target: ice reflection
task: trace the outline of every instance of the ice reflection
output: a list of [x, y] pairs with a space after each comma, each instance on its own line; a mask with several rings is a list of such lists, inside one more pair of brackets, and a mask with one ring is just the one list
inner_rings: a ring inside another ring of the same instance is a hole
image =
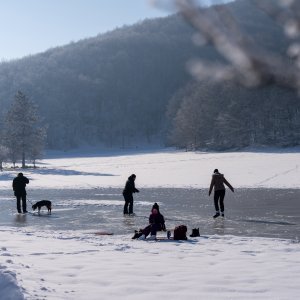
[[217, 234], [221, 235], [225, 234], [225, 222], [224, 218], [220, 217], [222, 218], [217, 218], [213, 223], [213, 228], [215, 232], [215, 234]]
[[27, 222], [27, 215], [25, 214], [16, 214], [14, 220], [17, 225], [19, 225], [26, 224]]

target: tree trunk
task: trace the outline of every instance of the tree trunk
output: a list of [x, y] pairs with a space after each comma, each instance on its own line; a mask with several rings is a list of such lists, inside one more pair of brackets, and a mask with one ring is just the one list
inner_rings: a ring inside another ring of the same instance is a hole
[[25, 153], [23, 150], [22, 157], [22, 168], [25, 168]]

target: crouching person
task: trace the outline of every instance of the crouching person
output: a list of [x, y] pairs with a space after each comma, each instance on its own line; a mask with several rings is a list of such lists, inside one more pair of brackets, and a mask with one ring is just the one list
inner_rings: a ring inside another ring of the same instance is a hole
[[136, 232], [133, 238], [134, 239], [138, 238], [139, 239], [146, 239], [149, 234], [151, 234], [152, 235], [148, 238], [153, 240], [157, 239], [156, 238], [157, 231], [162, 231], [160, 230], [166, 231], [164, 216], [160, 213], [158, 204], [156, 203], [155, 203], [152, 208], [151, 213], [149, 217], [149, 225], [144, 228], [145, 229], [138, 231], [140, 232]]

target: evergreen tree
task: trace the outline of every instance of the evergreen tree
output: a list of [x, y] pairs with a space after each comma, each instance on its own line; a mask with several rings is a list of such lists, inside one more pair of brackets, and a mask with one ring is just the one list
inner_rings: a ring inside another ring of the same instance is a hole
[[16, 161], [21, 158], [22, 162], [22, 168], [25, 168], [25, 163], [27, 156], [31, 155], [35, 159], [41, 154], [45, 137], [45, 129], [38, 126], [39, 118], [37, 111], [37, 106], [25, 96], [22, 92], [18, 91], [10, 108], [6, 116], [5, 132], [6, 140], [6, 146], [8, 146], [10, 158], [15, 166]]

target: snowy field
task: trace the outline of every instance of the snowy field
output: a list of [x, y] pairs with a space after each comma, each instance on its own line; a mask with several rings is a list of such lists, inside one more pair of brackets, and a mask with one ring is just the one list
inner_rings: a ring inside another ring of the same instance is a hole
[[[27, 188], [28, 196], [32, 201], [48, 198], [54, 202], [53, 216], [47, 217], [44, 210], [41, 217], [31, 215], [25, 216], [15, 214], [15, 202], [11, 189], [11, 181], [18, 172], [5, 170], [0, 176], [1, 195], [0, 234], [0, 299], [139, 299], [163, 299], [167, 296], [176, 299], [295, 299], [300, 291], [299, 283], [300, 269], [299, 218], [300, 150], [287, 151], [214, 153], [200, 153], [169, 151], [102, 153], [50, 153], [38, 165], [39, 169], [22, 171], [31, 180]], [[166, 241], [141, 241], [131, 240], [133, 228], [147, 223], [147, 216], [154, 200], [159, 203], [170, 227], [187, 223], [189, 235], [193, 226], [200, 227], [201, 237], [182, 242]], [[219, 169], [236, 189], [235, 193], [227, 192], [225, 208], [229, 211], [224, 220], [213, 221], [210, 216], [213, 212], [212, 200], [207, 197], [211, 174], [214, 168]], [[123, 203], [121, 192], [127, 178], [132, 172], [137, 175], [136, 186], [142, 191], [135, 196], [137, 217], [127, 219], [120, 216]], [[109, 236], [93, 234], [99, 230], [108, 230], [110, 225], [114, 234]], [[196, 205], [199, 193], [199, 211]], [[244, 215], [239, 219], [238, 215], [241, 211]]]
[[[105, 187], [123, 187], [128, 176], [134, 172], [137, 176], [137, 185], [144, 187], [165, 187], [180, 188], [184, 187], [199, 188], [208, 188], [213, 170], [217, 167], [236, 188], [268, 187], [273, 188], [299, 188], [300, 160], [300, 149], [288, 152], [272, 152], [264, 153], [254, 152], [202, 153], [169, 151], [143, 152], [119, 152], [114, 154], [104, 153], [93, 153], [86, 156], [75, 152], [70, 154], [50, 153], [49, 158], [42, 161], [38, 170], [25, 172], [31, 179], [30, 188], [54, 188], [58, 189], [71, 188], [75, 189]], [[0, 188], [6, 188], [10, 183], [6, 180], [12, 180], [17, 172], [4, 173], [1, 177]]]

